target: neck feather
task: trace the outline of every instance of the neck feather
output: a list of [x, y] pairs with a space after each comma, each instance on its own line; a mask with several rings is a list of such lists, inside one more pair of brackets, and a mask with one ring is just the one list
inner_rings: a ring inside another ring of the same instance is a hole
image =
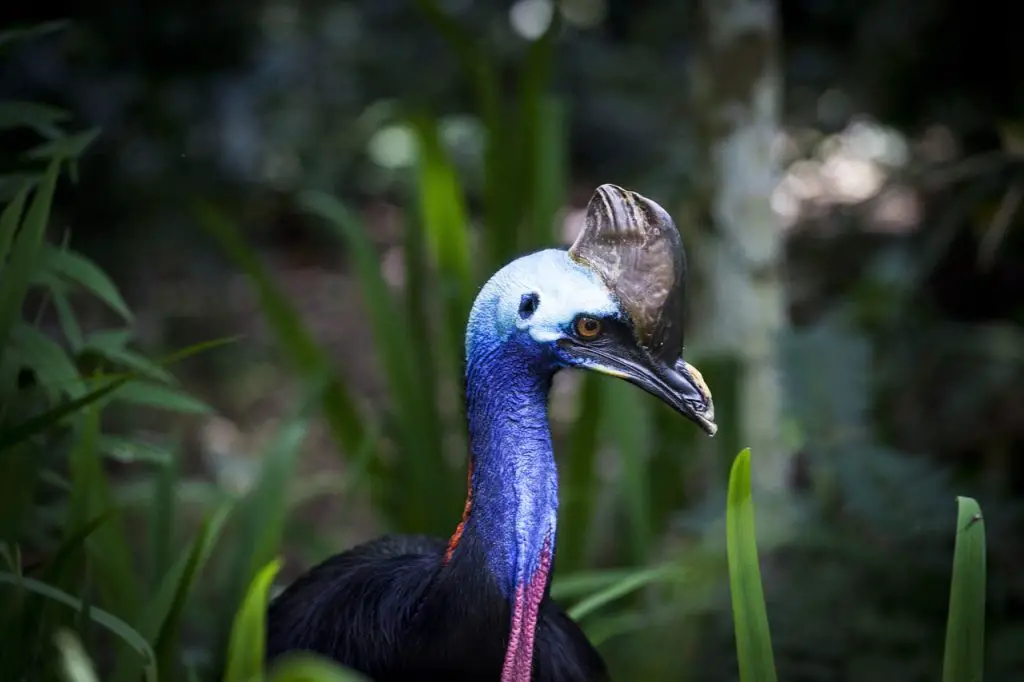
[[472, 537], [471, 545], [482, 548], [486, 566], [511, 608], [510, 630], [501, 682], [524, 682], [531, 679], [534, 637], [540, 606], [549, 584], [555, 547], [558, 499], [558, 482], [548, 421], [547, 402], [554, 367], [545, 362], [537, 350], [513, 339], [503, 342], [468, 343], [467, 372], [467, 412], [471, 455], [469, 490], [464, 516], [449, 545], [448, 561], [460, 562], [461, 537]]
[[558, 482], [548, 421], [547, 402], [553, 370], [527, 349], [512, 341], [499, 344], [477, 344], [471, 347], [467, 364], [467, 415], [469, 424], [470, 460], [469, 495], [461, 533], [472, 533], [484, 548], [489, 568], [506, 597], [513, 598], [517, 589], [528, 584], [538, 571], [551, 562], [543, 556], [554, 551], [558, 501]]

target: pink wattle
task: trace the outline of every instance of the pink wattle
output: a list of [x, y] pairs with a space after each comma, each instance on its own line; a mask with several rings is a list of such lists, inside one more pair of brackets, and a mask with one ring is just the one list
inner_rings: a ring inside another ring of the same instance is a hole
[[549, 574], [551, 560], [550, 541], [546, 541], [542, 549], [537, 568], [527, 585], [520, 584], [516, 590], [510, 635], [502, 672], [501, 682], [531, 682], [535, 635], [540, 605], [544, 595]]

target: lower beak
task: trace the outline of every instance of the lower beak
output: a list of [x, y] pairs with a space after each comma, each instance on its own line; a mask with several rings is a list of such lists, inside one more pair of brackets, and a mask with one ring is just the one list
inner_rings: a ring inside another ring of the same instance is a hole
[[710, 436], [714, 436], [718, 430], [711, 393], [698, 369], [680, 359], [672, 366], [668, 366], [638, 350], [626, 356], [604, 352], [596, 348], [576, 347], [575, 351], [581, 355], [586, 355], [591, 362], [590, 369], [628, 381], [660, 399], [681, 414], [695, 422]]

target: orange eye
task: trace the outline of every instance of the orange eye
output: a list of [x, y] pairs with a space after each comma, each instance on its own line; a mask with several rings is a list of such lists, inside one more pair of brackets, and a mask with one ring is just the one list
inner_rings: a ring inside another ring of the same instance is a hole
[[601, 322], [595, 318], [589, 317], [579, 317], [575, 323], [575, 330], [578, 336], [584, 339], [588, 340], [596, 338], [601, 333]]

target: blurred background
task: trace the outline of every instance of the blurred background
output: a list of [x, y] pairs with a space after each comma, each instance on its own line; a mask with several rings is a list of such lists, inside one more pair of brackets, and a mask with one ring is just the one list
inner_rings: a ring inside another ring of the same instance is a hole
[[[724, 546], [725, 485], [734, 455], [751, 447], [765, 588], [780, 677], [793, 682], [937, 679], [940, 672], [958, 494], [975, 496], [984, 510], [989, 540], [987, 679], [1016, 680], [1024, 673], [1024, 358], [1024, 69], [1012, 3], [950, 0], [560, 0], [294, 0], [60, 3], [44, 0], [0, 9], [0, 198], [7, 209], [0, 220], [0, 390], [0, 679], [54, 679], [53, 631], [70, 627], [107, 679], [127, 682], [158, 668], [163, 679], [217, 680], [230, 621], [255, 571], [277, 555], [285, 560], [278, 587], [324, 557], [389, 530], [450, 534], [466, 494], [461, 368], [465, 315], [480, 284], [506, 260], [535, 248], [572, 242], [593, 188], [608, 181], [642, 192], [669, 209], [684, 235], [690, 266], [687, 356], [712, 386], [721, 431], [713, 441], [638, 390], [602, 376], [559, 375], [550, 403], [562, 493], [555, 595], [569, 605], [620, 680], [717, 682], [737, 678]], [[29, 594], [9, 590], [18, 579], [31, 579]]]

